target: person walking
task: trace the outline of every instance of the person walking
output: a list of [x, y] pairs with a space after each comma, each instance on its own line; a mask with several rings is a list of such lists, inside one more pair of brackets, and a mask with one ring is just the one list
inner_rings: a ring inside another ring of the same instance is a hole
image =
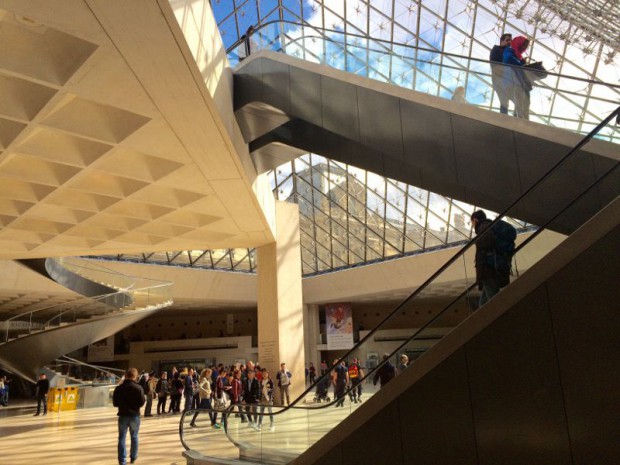
[[503, 60], [504, 50], [509, 47], [512, 40], [512, 34], [506, 33], [501, 35], [499, 45], [495, 45], [491, 50], [489, 59], [491, 63], [491, 69], [492, 85], [493, 89], [497, 95], [500, 103], [500, 113], [504, 114], [508, 114], [509, 99], [506, 90], [504, 80], [504, 73], [506, 68], [503, 64]]
[[146, 400], [143, 388], [135, 381], [138, 376], [138, 372], [136, 368], [129, 368], [125, 374], [123, 383], [116, 387], [113, 394], [113, 405], [118, 408], [118, 459], [119, 465], [125, 465], [127, 453], [126, 446], [126, 437], [128, 429], [131, 437], [130, 455], [130, 462], [134, 464], [138, 456], [138, 436], [140, 424], [140, 408], [145, 404]]
[[273, 402], [273, 398], [274, 384], [267, 369], [263, 367], [262, 371], [262, 379], [260, 383], [260, 414], [258, 417], [258, 430], [261, 429], [265, 409], [267, 408], [270, 420], [270, 431], [272, 432], [275, 430], [274, 425], [274, 419], [272, 410]]
[[334, 407], [344, 407], [344, 402], [346, 386], [349, 384], [349, 377], [348, 370], [343, 359], [339, 364], [337, 358], [334, 362], [335, 368], [333, 374], [333, 381], [335, 388], [335, 397], [337, 401]]
[[281, 362], [280, 369], [276, 376], [276, 377], [280, 391], [280, 405], [284, 406], [284, 400], [286, 396], [286, 406], [290, 405], [289, 389], [291, 382], [292, 375], [290, 371], [286, 370], [286, 364]]
[[[211, 382], [211, 378], [212, 370], [206, 367], [201, 373], [198, 381], [200, 402], [198, 408], [201, 409], [209, 409], [208, 414], [212, 427], [219, 429], [220, 425], [215, 422], [214, 412], [211, 411], [212, 407], [211, 400], [212, 395]], [[196, 419], [200, 412], [196, 411], [190, 423], [190, 427], [196, 427]]]
[[34, 416], [39, 416], [41, 413], [41, 405], [43, 405], [43, 415], [47, 415], [47, 399], [50, 385], [45, 373], [41, 373], [37, 382], [35, 395], [37, 400], [37, 410]]
[[351, 384], [351, 390], [349, 393], [351, 400], [355, 403], [361, 402], [362, 388], [361, 380], [364, 376], [364, 372], [359, 364], [358, 358], [354, 357], [352, 362], [348, 368], [348, 374], [349, 380]]

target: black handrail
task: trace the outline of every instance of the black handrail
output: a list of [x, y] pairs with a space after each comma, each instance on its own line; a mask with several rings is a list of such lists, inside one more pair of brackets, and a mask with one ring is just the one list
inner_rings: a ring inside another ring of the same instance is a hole
[[[358, 38], [363, 40], [376, 42], [380, 44], [386, 44], [390, 46], [402, 47], [421, 52], [426, 52], [448, 57], [487, 64], [492, 64], [489, 60], [451, 53], [429, 48], [415, 46], [366, 36], [349, 32], [345, 32], [326, 28], [320, 28], [307, 24], [296, 23], [291, 21], [281, 20], [273, 20], [261, 24], [251, 30], [251, 34], [242, 36], [225, 50], [227, 55], [233, 51], [239, 46], [250, 39], [250, 37], [268, 26], [275, 24], [288, 24], [313, 29], [318, 33], [320, 39], [338, 43], [336, 40], [323, 34], [326, 33], [331, 33]], [[565, 75], [547, 71], [548, 75], [579, 81], [588, 84], [597, 84], [620, 90], [620, 84], [614, 84], [603, 81], [599, 79], [588, 79], [575, 76]], [[389, 48], [383, 51], [379, 50], [367, 49], [369, 50], [383, 53], [394, 54]], [[502, 66], [521, 68], [521, 67], [509, 64], [493, 63]], [[362, 46], [355, 44], [342, 44], [360, 47]], [[308, 36], [304, 36], [296, 39], [308, 38]]]
[[[547, 179], [576, 152], [591, 140], [604, 127], [615, 118], [617, 118], [616, 124], [620, 124], [620, 107], [618, 107], [591, 131], [563, 157], [559, 160], [537, 181], [532, 185], [497, 216], [483, 232], [472, 239], [456, 254], [443, 265], [378, 323], [369, 333], [358, 341], [353, 347], [338, 359], [345, 360], [383, 326], [390, 319], [407, 304], [423, 291], [440, 275], [449, 267], [463, 256], [466, 251], [492, 230], [494, 225], [498, 222], [523, 199]], [[457, 296], [441, 311], [431, 318], [393, 351], [387, 359], [381, 361], [377, 366], [370, 370], [361, 378], [360, 382], [365, 380], [421, 333], [436, 321], [455, 303], [465, 296], [476, 284], [472, 284]], [[595, 180], [584, 190], [574, 198], [563, 208], [555, 214], [515, 250], [519, 251], [528, 244], [563, 213], [619, 167], [620, 161], [616, 161], [606, 172]], [[323, 375], [319, 376], [306, 390], [287, 407], [282, 406], [280, 410], [272, 413], [275, 417], [291, 409], [320, 409], [330, 407], [337, 399], [332, 402], [310, 407], [300, 407], [296, 405], [329, 376], [337, 364], [330, 366]], [[183, 436], [183, 414], [179, 427], [182, 445], [188, 449]], [[192, 413], [204, 411], [221, 412], [223, 410], [211, 409], [191, 410]], [[342, 396], [346, 396], [354, 387], [348, 387]], [[233, 404], [224, 412], [232, 414]], [[225, 423], [225, 430], [228, 436], [227, 426]], [[261, 415], [258, 411], [254, 413]]]

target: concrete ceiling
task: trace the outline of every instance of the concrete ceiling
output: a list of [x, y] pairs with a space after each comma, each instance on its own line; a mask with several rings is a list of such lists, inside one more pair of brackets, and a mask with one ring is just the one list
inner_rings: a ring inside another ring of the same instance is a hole
[[109, 2], [101, 0], [23, 1], [0, 0], [0, 185], [0, 258], [18, 258], [257, 246], [273, 241], [271, 230], [252, 189], [251, 181], [212, 101], [194, 61], [187, 59], [187, 47], [168, 2]]

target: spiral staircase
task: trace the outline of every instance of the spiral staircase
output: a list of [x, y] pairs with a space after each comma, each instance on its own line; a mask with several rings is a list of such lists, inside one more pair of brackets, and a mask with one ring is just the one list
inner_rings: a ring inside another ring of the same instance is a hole
[[38, 370], [58, 358], [73, 351], [114, 334], [124, 328], [172, 304], [171, 289], [173, 283], [123, 275], [100, 266], [94, 262], [77, 258], [50, 258], [43, 260], [29, 260], [21, 263], [85, 297], [65, 303], [31, 310], [11, 317], [0, 323], [0, 367], [33, 381]]

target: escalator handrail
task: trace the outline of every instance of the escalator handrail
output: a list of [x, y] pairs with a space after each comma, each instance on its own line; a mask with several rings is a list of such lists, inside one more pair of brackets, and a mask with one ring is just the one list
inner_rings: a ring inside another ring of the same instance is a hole
[[[557, 169], [561, 166], [576, 152], [587, 143], [604, 127], [615, 117], [620, 119], [620, 107], [618, 107], [591, 131], [563, 157], [559, 160], [537, 181], [506, 208], [496, 217], [485, 231], [473, 238], [456, 254], [451, 258], [434, 273], [418, 288], [406, 298], [387, 315], [365, 336], [358, 341], [352, 348], [338, 359], [345, 360], [387, 322], [394, 315], [418, 295], [433, 281], [449, 267], [464, 255], [466, 251], [474, 245], [483, 237], [514, 207], [533, 190], [545, 181]], [[620, 166], [620, 159], [612, 167], [594, 181], [563, 208], [552, 216], [548, 221], [517, 247], [515, 253], [521, 250], [562, 214], [583, 196], [590, 191]], [[392, 357], [440, 317], [448, 309], [474, 287], [475, 283], [467, 287], [463, 292], [456, 297], [441, 311], [431, 318], [393, 351], [387, 359], [383, 360], [362, 376], [360, 383], [367, 379]], [[312, 406], [296, 406], [300, 402], [331, 374], [336, 365], [331, 365], [322, 376], [317, 377], [316, 381], [303, 391], [301, 395], [292, 401], [290, 405], [280, 407], [272, 415], [279, 415], [291, 409], [302, 409], [306, 410], [327, 408], [334, 403], [336, 399], [331, 402]], [[180, 435], [182, 444], [188, 449], [184, 439], [183, 424], [183, 415], [179, 427]], [[198, 409], [190, 412], [222, 412], [222, 410], [214, 409]], [[225, 431], [228, 438], [231, 442], [236, 443], [230, 436], [225, 423]], [[352, 386], [345, 389], [344, 397], [353, 389]], [[258, 415], [265, 415], [258, 412], [252, 412]], [[233, 404], [226, 411], [232, 410]]]
[[[273, 20], [261, 24], [253, 30], [250, 36], [242, 36], [230, 46], [226, 50], [226, 54], [229, 54], [246, 41], [246, 39], [259, 32], [264, 28], [276, 24], [287, 24], [314, 29], [322, 40], [327, 40], [336, 43], [340, 43], [335, 40], [323, 34], [323, 32], [343, 35], [383, 44], [411, 49], [420, 52], [430, 53], [471, 62], [477, 62], [489, 65], [492, 63], [489, 60], [446, 52], [434, 49], [405, 44], [366, 36], [349, 32], [345, 32], [326, 28], [320, 28], [307, 24], [302, 24], [285, 20]], [[615, 84], [603, 81], [599, 79], [591, 79], [568, 75], [560, 74], [549, 71], [547, 71], [548, 75], [582, 82], [588, 84], [592, 84], [603, 85], [610, 88], [620, 90], [620, 84]], [[385, 51], [377, 50], [369, 50], [383, 53], [388, 52], [393, 54], [394, 52], [387, 47]], [[494, 64], [520, 68], [519, 66], [500, 63], [493, 63]], [[302, 36], [294, 39], [297, 40], [307, 38], [312, 38], [312, 36]], [[351, 44], [344, 44], [359, 47], [361, 45]]]

